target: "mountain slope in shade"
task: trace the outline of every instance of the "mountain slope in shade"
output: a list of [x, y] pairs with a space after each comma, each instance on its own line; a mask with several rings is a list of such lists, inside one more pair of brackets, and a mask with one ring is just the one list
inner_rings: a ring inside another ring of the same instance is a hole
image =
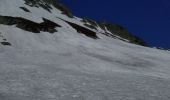
[[115, 34], [105, 27], [104, 28], [97, 24], [94, 26], [89, 27], [88, 25], [92, 25], [80, 18], [66, 14], [61, 9], [62, 7], [52, 3], [52, 1], [42, 0], [1, 0], [0, 3], [0, 100], [170, 100], [170, 94], [170, 52], [141, 46], [129, 43], [128, 39], [121, 37], [115, 33]]

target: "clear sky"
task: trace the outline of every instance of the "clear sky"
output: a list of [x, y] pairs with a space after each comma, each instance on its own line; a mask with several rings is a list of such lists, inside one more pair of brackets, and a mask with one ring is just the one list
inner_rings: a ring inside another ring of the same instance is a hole
[[70, 8], [74, 15], [75, 15], [79, 17], [90, 17], [88, 18], [94, 19], [98, 21], [103, 21], [101, 20], [109, 21], [113, 23], [116, 23], [121, 25], [128, 29], [130, 32], [136, 35], [141, 38], [149, 44], [149, 45], [154, 46], [166, 48], [170, 48], [170, 0], [60, 0], [60, 2], [61, 2]]

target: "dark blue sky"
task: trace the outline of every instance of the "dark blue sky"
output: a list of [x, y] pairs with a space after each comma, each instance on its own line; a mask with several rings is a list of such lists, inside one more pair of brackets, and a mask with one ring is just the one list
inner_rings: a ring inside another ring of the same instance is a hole
[[100, 21], [104, 20], [119, 24], [123, 26], [129, 30], [132, 33], [138, 36], [144, 40], [149, 44], [152, 46], [162, 47], [166, 48], [170, 48], [170, 0], [60, 0], [61, 2], [70, 8], [74, 15], [78, 16], [79, 17], [87, 17]]

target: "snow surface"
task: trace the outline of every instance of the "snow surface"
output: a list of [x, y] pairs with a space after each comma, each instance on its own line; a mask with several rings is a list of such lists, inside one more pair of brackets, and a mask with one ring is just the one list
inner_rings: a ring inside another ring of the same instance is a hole
[[[0, 0], [0, 15], [7, 16], [16, 16], [25, 18], [37, 22], [41, 22], [43, 17], [55, 22], [62, 26], [61, 28], [56, 28], [58, 32], [51, 34], [47, 32], [42, 32], [38, 34], [25, 31], [15, 27], [15, 26], [0, 25], [0, 31], [5, 38], [13, 45], [11, 46], [6, 46], [0, 45], [0, 100], [170, 100], [170, 52], [136, 45], [124, 42], [120, 40], [105, 36], [99, 33], [97, 34], [101, 39], [93, 39], [80, 34], [67, 23], [59, 19], [60, 18], [77, 24], [83, 26], [83, 24], [78, 17], [70, 18], [60, 13], [61, 12], [53, 7], [52, 14], [42, 8], [36, 8], [25, 5], [23, 0]], [[31, 13], [25, 12], [18, 8], [23, 6], [27, 8], [31, 11]]]

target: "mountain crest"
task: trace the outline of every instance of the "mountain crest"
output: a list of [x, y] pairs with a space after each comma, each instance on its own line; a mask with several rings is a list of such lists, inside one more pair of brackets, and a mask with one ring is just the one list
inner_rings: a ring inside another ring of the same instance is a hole
[[79, 18], [74, 16], [63, 6], [53, 0], [0, 0], [0, 100], [169, 100], [170, 88], [170, 52], [163, 50], [141, 46], [145, 44], [121, 26], [109, 23], [97, 22], [88, 18]]
[[[56, 22], [54, 20], [54, 16], [56, 21], [58, 17], [64, 21], [72, 27], [76, 29], [79, 33], [82, 33], [87, 36], [92, 37], [96, 39], [99, 38], [97, 35], [99, 33], [107, 36], [113, 38], [117, 38], [117, 39], [132, 43], [144, 46], [148, 45], [143, 41], [143, 40], [133, 35], [124, 28], [122, 26], [114, 24], [97, 22], [88, 18], [85, 18], [78, 20], [72, 14], [69, 9], [58, 2], [54, 0], [13, 0], [14, 3], [21, 1], [25, 2], [24, 3], [24, 4], [19, 5], [15, 5], [19, 7], [17, 9], [23, 10], [25, 13], [25, 15], [23, 15], [24, 13], [21, 14], [22, 16], [15, 14], [13, 14], [13, 11], [10, 15], [7, 10], [6, 12], [4, 12], [8, 14], [4, 15], [0, 13], [0, 24], [9, 25], [16, 25], [16, 27], [23, 29], [27, 31], [36, 32], [45, 31], [43, 30], [50, 32], [50, 33], [57, 32], [56, 27], [49, 28], [49, 25], [45, 24], [44, 23], [52, 24], [52, 25], [56, 24], [56, 26], [61, 26], [62, 28], [62, 25], [60, 25]], [[40, 22], [34, 22], [38, 20], [37, 19], [33, 20], [32, 21], [33, 17], [38, 17], [39, 20], [43, 20]], [[64, 18], [59, 17], [64, 15], [68, 16]], [[40, 11], [40, 9], [38, 8], [40, 8], [44, 9], [44, 11]], [[60, 13], [55, 11], [59, 10], [61, 13], [62, 14], [57, 14]], [[52, 21], [50, 17], [51, 16], [53, 17]], [[43, 23], [44, 19], [45, 19], [46, 22]], [[44, 16], [38, 16], [40, 15], [46, 15]], [[35, 10], [30, 10], [32, 9], [37, 9]], [[44, 24], [44, 26], [40, 25], [42, 24]], [[15, 17], [10, 17], [10, 16], [14, 16]], [[75, 22], [71, 21], [74, 20], [75, 20]], [[46, 29], [44, 28], [41, 27], [46, 27]], [[47, 18], [43, 18], [46, 16]], [[38, 15], [36, 14], [41, 13]], [[19, 11], [20, 13], [22, 12], [20, 11]], [[43, 12], [46, 11], [48, 12]]]

